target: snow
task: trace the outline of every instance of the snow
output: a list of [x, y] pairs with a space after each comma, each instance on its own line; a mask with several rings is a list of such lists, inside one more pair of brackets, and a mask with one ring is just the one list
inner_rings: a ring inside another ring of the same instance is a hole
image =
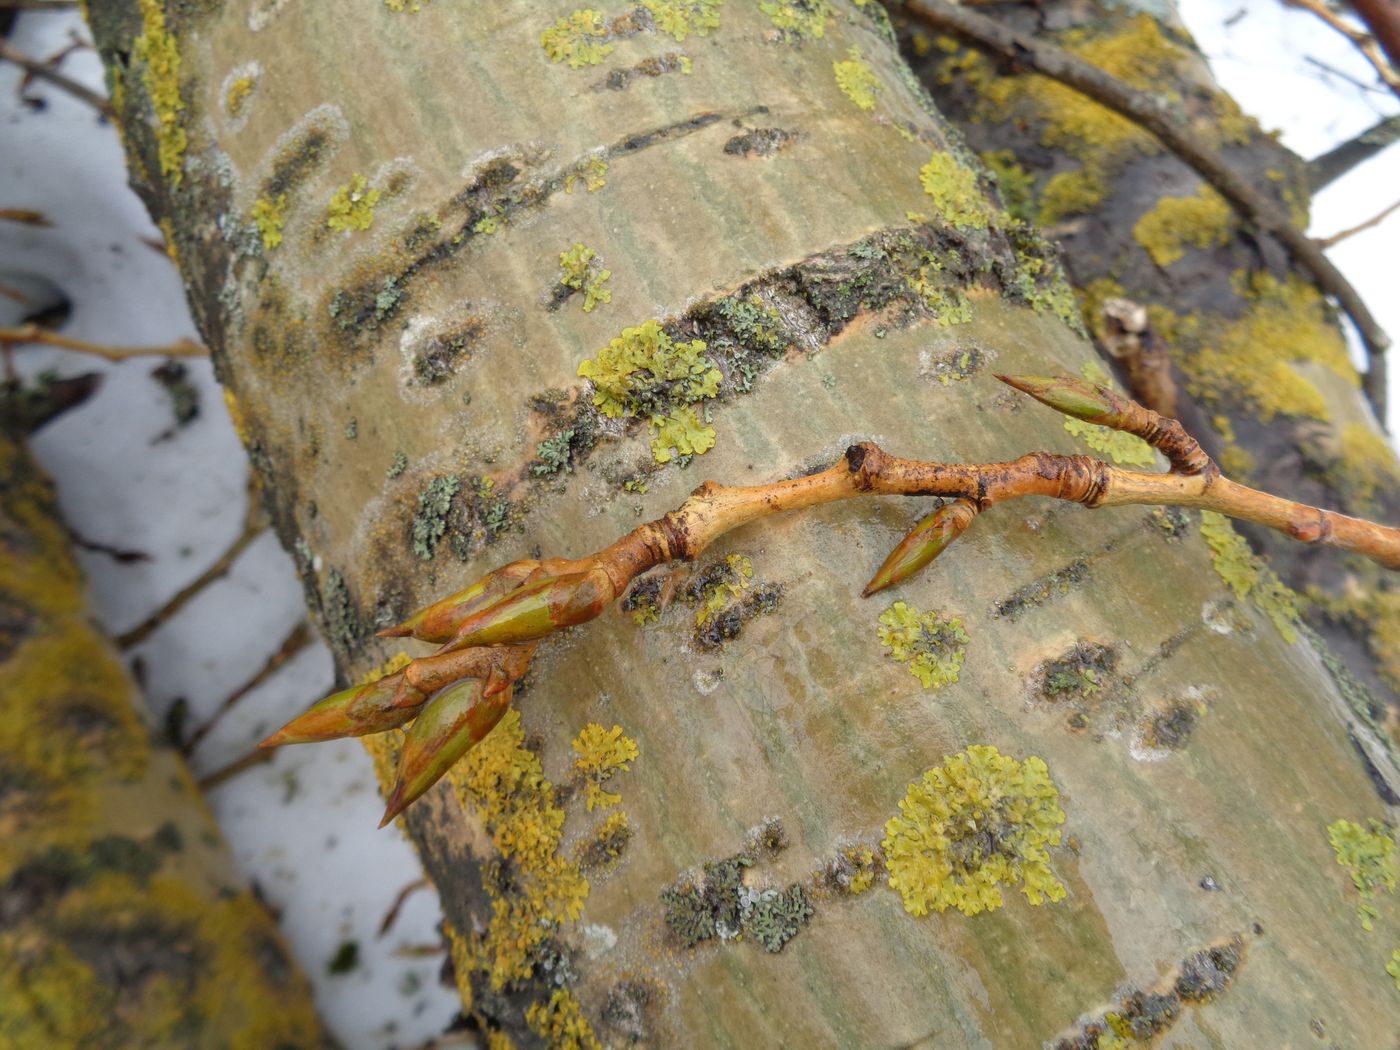
[[[421, 875], [415, 855], [397, 832], [374, 830], [381, 812], [368, 757], [356, 742], [285, 750], [209, 792], [209, 799], [245, 876], [262, 889], [314, 986], [317, 1004], [336, 1037], [350, 1050], [413, 1045], [441, 1032], [459, 1008], [455, 992], [437, 981], [442, 957], [413, 951], [437, 943], [440, 906], [432, 888], [411, 895], [392, 931], [381, 940], [376, 929], [401, 889]], [[57, 349], [20, 348], [14, 358], [23, 376], [98, 370], [106, 377], [96, 397], [35, 435], [34, 453], [56, 479], [62, 513], [87, 540], [148, 552], [152, 560], [122, 565], [103, 553], [80, 552], [97, 616], [114, 635], [139, 623], [219, 556], [242, 528], [248, 468], [206, 361], [186, 362], [200, 395], [200, 416], [166, 440], [155, 440], [173, 424], [166, 393], [148, 374], [160, 360], [146, 357], [113, 365]], [[18, 70], [0, 64], [0, 206], [36, 208], [55, 220], [50, 230], [0, 222], [0, 285], [39, 274], [63, 289], [75, 304], [64, 334], [113, 344], [164, 343], [195, 334], [173, 265], [141, 239], [161, 237], [129, 188], [115, 131], [83, 104], [44, 84], [28, 89], [47, 104], [37, 112], [17, 102]], [[1225, 88], [1297, 153], [1314, 156], [1400, 108], [1393, 95], [1356, 86], [1376, 79], [1352, 47], [1310, 15], [1267, 1], [1184, 0], [1182, 12]], [[268, 531], [246, 550], [228, 573], [127, 656], [143, 663], [148, 700], [159, 718], [183, 697], [195, 727], [261, 666], [304, 615], [301, 589], [288, 558]], [[197, 775], [208, 774], [245, 755], [258, 738], [331, 687], [330, 653], [317, 641], [240, 702], [197, 749], [191, 762]], [[1330, 252], [1389, 332], [1400, 335], [1400, 306], [1392, 251], [1400, 222], [1400, 212]], [[1400, 196], [1400, 148], [1394, 148], [1338, 181], [1315, 200], [1313, 234], [1321, 237], [1360, 223]], [[11, 43], [28, 54], [49, 55], [85, 31], [75, 11], [21, 14]], [[95, 54], [83, 50], [64, 61], [63, 72], [100, 90], [102, 78]], [[359, 964], [344, 975], [331, 975], [327, 965], [343, 942], [357, 942]], [[1400, 421], [1400, 397], [1393, 397], [1391, 427]], [[1304, 55], [1340, 72], [1325, 73]]]

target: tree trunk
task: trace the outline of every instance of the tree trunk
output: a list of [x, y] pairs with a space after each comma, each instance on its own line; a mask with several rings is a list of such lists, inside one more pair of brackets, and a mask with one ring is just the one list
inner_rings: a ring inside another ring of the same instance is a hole
[[51, 486], [6, 428], [0, 428], [0, 722], [0, 1047], [310, 1047], [326, 1045], [306, 986], [268, 913], [237, 878], [231, 857], [183, 762], [171, 748], [159, 744], [112, 645], [86, 618], [80, 574], [53, 504]]
[[[862, 584], [927, 504], [869, 498], [756, 524], [728, 536], [692, 567], [657, 573], [615, 611], [541, 648], [512, 715], [403, 820], [442, 894], [463, 1001], [495, 1045], [1033, 1045], [1061, 1037], [1096, 1046], [1104, 1026], [1231, 1046], [1302, 1044], [1319, 1023], [1336, 1042], [1363, 1044], [1398, 1021], [1386, 968], [1400, 919], [1388, 898], [1367, 934], [1327, 827], [1386, 815], [1357, 750], [1345, 669], [1291, 626], [1286, 598], [1219, 525], [1172, 513], [1025, 503], [999, 507], [895, 598], [859, 599]], [[992, 202], [989, 179], [912, 81], [876, 4], [680, 4], [543, 14], [535, 3], [340, 5], [265, 1], [237, 9], [131, 1], [94, 12], [138, 186], [176, 244], [191, 298], [277, 520], [348, 679], [398, 655], [371, 633], [512, 557], [584, 555], [675, 505], [701, 481], [764, 482], [833, 462], [855, 438], [925, 458], [992, 462], [1032, 450], [1089, 451], [1056, 415], [997, 385], [991, 373], [1077, 374], [1097, 361], [1047, 244]], [[966, 879], [1024, 875], [1034, 905], [1007, 882], [1005, 905], [929, 874], [897, 847], [880, 847], [924, 835]], [[900, 808], [911, 783], [966, 752], [986, 789], [1007, 794], [978, 820], [935, 775]], [[607, 756], [628, 768], [603, 785], [574, 759]], [[386, 773], [396, 744], [387, 734], [369, 741]], [[636, 742], [600, 746], [594, 722]], [[1040, 756], [1057, 788], [1035, 787]], [[1033, 863], [1046, 844], [1053, 875]]]

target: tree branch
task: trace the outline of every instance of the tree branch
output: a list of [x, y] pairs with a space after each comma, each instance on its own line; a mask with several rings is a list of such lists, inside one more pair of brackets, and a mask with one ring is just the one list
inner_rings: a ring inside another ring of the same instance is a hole
[[1390, 569], [1400, 569], [1400, 530], [1277, 497], [1228, 480], [1182, 425], [1106, 388], [1072, 378], [997, 377], [1066, 415], [1139, 436], [1163, 454], [1172, 467], [1168, 474], [1127, 471], [1091, 457], [1035, 452], [1001, 464], [952, 464], [895, 458], [870, 442], [852, 445], [837, 464], [812, 474], [764, 485], [732, 487], [706, 481], [676, 510], [634, 529], [607, 548], [580, 559], [549, 559], [512, 562], [379, 634], [443, 644], [432, 656], [409, 661], [403, 669], [327, 697], [262, 742], [264, 748], [387, 731], [412, 722], [401, 747], [398, 781], [389, 799], [383, 823], [387, 823], [436, 782], [454, 762], [488, 734], [508, 709], [513, 685], [527, 672], [536, 642], [557, 631], [595, 619], [645, 571], [673, 560], [692, 561], [722, 535], [764, 517], [870, 495], [939, 496], [953, 499], [922, 520], [886, 560], [863, 593], [867, 596], [907, 579], [943, 552], [979, 515], [999, 503], [1037, 495], [1089, 506], [1172, 505], [1207, 510], [1274, 528], [1302, 542], [1330, 546], [1363, 555]]
[[[1382, 82], [1400, 97], [1400, 75], [1383, 54], [1375, 36], [1354, 26], [1329, 7], [1325, 0], [1283, 0], [1286, 5], [1311, 12], [1334, 30], [1347, 39], [1373, 68]], [[1387, 5], [1376, 2], [1374, 14], [1383, 22], [1385, 16], [1379, 9]]]
[[43, 62], [33, 58], [14, 48], [4, 39], [0, 37], [0, 59], [7, 60], [24, 69], [30, 76], [45, 80], [65, 91], [96, 109], [105, 118], [114, 119], [116, 114], [109, 100]]
[[1314, 158], [1306, 164], [1309, 188], [1314, 194], [1382, 151], [1400, 138], [1400, 114], [1394, 114], [1379, 121], [1353, 138]]
[[1377, 226], [1400, 207], [1400, 201], [1396, 201], [1375, 215], [1361, 223], [1342, 230], [1337, 233], [1326, 238], [1320, 238], [1317, 243], [1323, 248], [1330, 248], [1356, 234]]
[[31, 323], [12, 328], [0, 328], [0, 345], [38, 344], [52, 346], [90, 354], [115, 362], [138, 356], [195, 357], [206, 357], [209, 351], [200, 344], [188, 339], [182, 339], [172, 344], [148, 346], [114, 347], [63, 336]]
[[1400, 70], [1400, 5], [1394, 0], [1352, 0], [1352, 6], [1388, 58], [1392, 77], [1386, 81], [1400, 96], [1400, 76], [1395, 76]]
[[934, 28], [959, 35], [975, 45], [1071, 87], [1150, 132], [1192, 168], [1259, 229], [1276, 237], [1324, 291], [1334, 298], [1356, 327], [1369, 357], [1365, 388], [1379, 419], [1385, 419], [1386, 384], [1383, 354], [1391, 342], [1354, 288], [1311, 239], [1295, 226], [1285, 210], [1222, 160], [1219, 153], [1198, 140], [1164, 97], [1141, 92], [1063, 49], [943, 0], [905, 0], [905, 9]]

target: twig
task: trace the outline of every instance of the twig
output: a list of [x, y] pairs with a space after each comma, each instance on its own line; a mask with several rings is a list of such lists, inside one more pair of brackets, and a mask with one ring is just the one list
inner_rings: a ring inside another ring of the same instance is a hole
[[1400, 113], [1382, 119], [1353, 138], [1316, 157], [1307, 164], [1308, 187], [1314, 194], [1382, 151], [1400, 138]]
[[47, 81], [93, 107], [104, 117], [111, 119], [115, 117], [115, 111], [109, 100], [48, 65], [17, 50], [0, 37], [0, 59], [7, 60], [21, 67], [31, 76]]
[[0, 209], [0, 219], [28, 225], [44, 227], [52, 226], [52, 224], [42, 212], [32, 209], [5, 207]]
[[204, 357], [208, 355], [207, 349], [200, 344], [188, 339], [182, 339], [172, 344], [149, 346], [114, 347], [63, 336], [32, 323], [13, 328], [0, 328], [0, 344], [18, 345], [25, 344], [42, 344], [91, 354], [115, 362], [138, 356], [195, 357]]
[[1343, 230], [1329, 237], [1318, 239], [1319, 246], [1323, 248], [1330, 248], [1343, 241], [1355, 234], [1377, 226], [1400, 207], [1400, 200], [1397, 200], [1376, 215], [1357, 225]]
[[[1352, 5], [1357, 14], [1367, 27], [1388, 58], [1392, 75], [1400, 73], [1400, 8], [1394, 0], [1353, 0]], [[1387, 81], [1400, 95], [1400, 77]]]
[[[1274, 528], [1298, 540], [1362, 554], [1389, 569], [1400, 569], [1400, 530], [1288, 500], [1228, 480], [1181, 424], [1103, 387], [1068, 377], [997, 377], [1066, 415], [1138, 436], [1162, 453], [1172, 468], [1168, 474], [1129, 471], [1088, 456], [1035, 452], [1005, 463], [953, 464], [896, 458], [870, 442], [850, 446], [838, 463], [815, 473], [763, 485], [731, 487], [707, 480], [676, 510], [634, 529], [611, 545], [585, 558], [519, 561], [497, 569], [464, 590], [437, 601], [381, 635], [444, 643], [433, 655], [410, 661], [403, 669], [327, 697], [262, 742], [267, 747], [387, 731], [413, 722], [401, 742], [398, 779], [389, 797], [382, 827], [428, 790], [463, 755], [490, 732], [509, 708], [513, 684], [527, 672], [531, 653], [542, 638], [593, 619], [624, 595], [637, 576], [670, 561], [692, 561], [721, 536], [761, 518], [869, 495], [936, 496], [951, 499], [918, 523], [883, 563], [863, 592], [866, 596], [904, 581], [940, 555], [979, 517], [997, 504], [1027, 497], [1047, 497], [1089, 506], [1172, 505], [1206, 510]], [[452, 663], [458, 682], [433, 685], [434, 692], [410, 688], [416, 671]]]
[[396, 921], [407, 899], [414, 893], [431, 885], [430, 880], [424, 877], [407, 884], [399, 892], [380, 925], [377, 936], [382, 939], [390, 930]]
[[269, 679], [312, 641], [313, 635], [309, 624], [302, 620], [285, 637], [279, 647], [265, 662], [259, 670], [225, 699], [210, 718], [190, 733], [180, 749], [186, 757], [191, 755], [202, 741], [217, 725], [222, 718], [244, 697]]
[[260, 749], [250, 752], [237, 760], [206, 776], [199, 778], [197, 784], [201, 791], [208, 791], [220, 786], [229, 780], [252, 768], [266, 763], [274, 757], [274, 752]]
[[256, 481], [250, 480], [244, 522], [240, 534], [219, 558], [194, 580], [179, 591], [159, 609], [139, 625], [116, 637], [116, 644], [124, 650], [142, 642], [174, 616], [209, 584], [226, 574], [241, 555], [265, 528], [264, 511], [255, 491]]
[[1313, 56], [1304, 55], [1302, 60], [1325, 73], [1338, 78], [1358, 89], [1370, 93], [1374, 93], [1389, 97], [1390, 93], [1387, 87], [1381, 84], [1365, 82]]
[[1357, 28], [1330, 8], [1324, 0], [1283, 0], [1285, 5], [1310, 12], [1347, 39], [1374, 69], [1383, 83], [1400, 97], [1400, 76], [1387, 60], [1378, 45], [1378, 41], [1372, 34]]
[[935, 28], [960, 35], [979, 47], [1069, 86], [1150, 132], [1199, 174], [1262, 232], [1273, 234], [1326, 293], [1334, 297], [1356, 327], [1368, 354], [1365, 388], [1379, 419], [1385, 419], [1386, 386], [1383, 353], [1391, 343], [1354, 288], [1307, 235], [1295, 226], [1285, 210], [1222, 160], [1219, 152], [1199, 142], [1165, 97], [1137, 91], [1113, 76], [1057, 46], [941, 0], [906, 0], [905, 9]]

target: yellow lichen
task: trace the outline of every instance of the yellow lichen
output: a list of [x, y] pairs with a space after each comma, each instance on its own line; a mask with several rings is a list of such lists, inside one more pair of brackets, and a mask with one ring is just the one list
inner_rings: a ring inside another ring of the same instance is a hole
[[144, 65], [142, 76], [157, 122], [156, 135], [159, 166], [162, 174], [170, 177], [172, 184], [178, 186], [182, 179], [182, 159], [188, 145], [187, 133], [181, 123], [181, 114], [185, 108], [180, 89], [181, 58], [175, 37], [167, 30], [163, 0], [138, 0], [143, 30], [133, 41], [133, 58]]
[[927, 688], [937, 689], [958, 682], [969, 639], [961, 620], [934, 612], [924, 613], [902, 601], [897, 601], [879, 616], [878, 636], [881, 644], [889, 648], [891, 658], [907, 665], [910, 672]]
[[1100, 175], [1094, 169], [1082, 168], [1077, 170], [1057, 173], [1047, 181], [1041, 195], [1038, 221], [1041, 226], [1053, 225], [1067, 216], [1088, 213], [1105, 198], [1107, 189]]
[[979, 157], [995, 177], [1006, 210], [1014, 218], [1027, 223], [1036, 221], [1036, 213], [1033, 204], [1035, 179], [1021, 165], [1012, 150], [997, 150], [980, 153]]
[[594, 404], [609, 418], [647, 418], [653, 430], [651, 448], [656, 462], [665, 464], [677, 455], [702, 454], [714, 445], [715, 431], [700, 419], [693, 406], [718, 394], [721, 374], [705, 354], [706, 345], [702, 340], [673, 341], [654, 319], [639, 326], [626, 329], [591, 359], [580, 364], [577, 374], [594, 382]]
[[260, 233], [264, 249], [269, 250], [281, 244], [283, 237], [282, 232], [285, 224], [287, 196], [284, 192], [275, 198], [269, 197], [258, 198], [252, 205], [251, 216]]
[[621, 796], [604, 790], [602, 784], [618, 773], [629, 770], [631, 762], [637, 759], [639, 752], [635, 741], [624, 735], [621, 727], [615, 724], [610, 731], [595, 723], [588, 723], [572, 742], [572, 747], [576, 754], [575, 767], [586, 780], [586, 803], [589, 811], [609, 808], [621, 802]]
[[257, 79], [251, 75], [244, 75], [235, 79], [229, 84], [225, 96], [225, 103], [226, 109], [230, 116], [236, 117], [240, 115], [244, 105], [254, 89]]
[[1219, 465], [1224, 473], [1236, 479], [1247, 479], [1255, 468], [1256, 464], [1254, 457], [1249, 451], [1238, 444], [1232, 420], [1223, 414], [1219, 414], [1212, 418], [1212, 424], [1219, 436], [1222, 443], [1221, 451], [1217, 457]]
[[596, 10], [586, 8], [577, 10], [558, 20], [541, 34], [541, 44], [549, 61], [567, 63], [570, 68], [576, 69], [599, 64], [614, 50], [614, 45], [609, 42], [610, 30], [602, 15]]
[[848, 51], [848, 60], [833, 62], [833, 69], [838, 86], [845, 96], [860, 109], [868, 111], [875, 109], [877, 98], [881, 91], [881, 85], [873, 70], [862, 58], [858, 48], [852, 46]]
[[367, 230], [373, 222], [374, 208], [381, 196], [379, 190], [369, 188], [365, 175], [354, 173], [349, 182], [336, 190], [329, 203], [326, 224], [330, 229], [340, 231]]
[[1203, 250], [1228, 244], [1235, 229], [1234, 210], [1214, 189], [1202, 183], [1195, 195], [1188, 197], [1163, 197], [1137, 221], [1133, 229], [1133, 236], [1159, 267], [1166, 267], [1184, 257], [1187, 245]]
[[782, 31], [804, 39], [824, 38], [827, 21], [834, 15], [832, 0], [792, 0], [788, 2], [781, 0], [762, 0], [759, 5], [760, 11], [767, 16], [775, 27]]
[[594, 192], [606, 185], [605, 176], [609, 166], [608, 162], [597, 156], [589, 158], [588, 162], [579, 169], [571, 172], [564, 177], [564, 188], [566, 193], [572, 193], [575, 183], [581, 180], [585, 182], [585, 187], [588, 192]]
[[1400, 463], [1397, 463], [1396, 452], [1383, 436], [1364, 423], [1350, 422], [1343, 426], [1340, 438], [1340, 457], [1332, 471], [1344, 493], [1349, 497], [1370, 502], [1378, 488], [1395, 486], [1400, 480]]
[[1188, 379], [1188, 391], [1213, 405], [1230, 396], [1242, 400], [1265, 423], [1279, 414], [1326, 420], [1327, 404], [1318, 388], [1291, 364], [1305, 360], [1322, 365], [1354, 385], [1360, 382], [1349, 360], [1341, 333], [1330, 319], [1322, 296], [1316, 288], [1295, 275], [1282, 282], [1264, 273], [1236, 281], [1237, 289], [1250, 301], [1246, 313], [1237, 319], [1202, 323], [1182, 336], [1192, 334], [1201, 344], [1194, 353], [1183, 353], [1177, 358]]
[[1213, 567], [1239, 600], [1249, 598], [1258, 609], [1269, 617], [1285, 640], [1292, 645], [1298, 639], [1294, 623], [1298, 620], [1297, 597], [1252, 551], [1245, 540], [1235, 531], [1228, 518], [1212, 511], [1201, 511], [1201, 535], [1211, 550]]
[[385, 6], [391, 11], [397, 13], [409, 12], [410, 13], [417, 13], [429, 0], [384, 0]]
[[651, 13], [653, 21], [658, 31], [670, 36], [678, 42], [683, 42], [689, 35], [706, 36], [710, 31], [720, 26], [720, 10], [723, 0], [641, 0], [642, 6]]
[[1363, 929], [1373, 930], [1373, 920], [1378, 914], [1374, 905], [1379, 889], [1394, 894], [1400, 874], [1400, 867], [1397, 863], [1392, 829], [1378, 821], [1371, 819], [1369, 830], [1352, 821], [1338, 820], [1327, 826], [1328, 836], [1338, 863], [1347, 870], [1359, 898], [1358, 913]]
[[484, 935], [472, 943], [475, 968], [489, 974], [492, 988], [498, 990], [533, 973], [533, 953], [559, 924], [578, 920], [590, 886], [578, 866], [559, 852], [565, 814], [556, 802], [554, 785], [545, 777], [537, 755], [526, 747], [518, 709], [511, 709], [489, 736], [448, 773], [464, 804], [476, 811], [500, 856], [514, 862], [509, 891], [492, 890], [493, 917]]
[[730, 571], [706, 588], [700, 598], [695, 620], [696, 626], [704, 626], [729, 605], [733, 599], [741, 597], [749, 587], [754, 574], [750, 559], [744, 555], [732, 554], [725, 560]]
[[591, 312], [597, 305], [611, 303], [611, 290], [603, 286], [611, 279], [612, 271], [602, 267], [592, 249], [579, 242], [560, 254], [560, 266], [562, 271], [561, 284], [584, 293], [583, 312]]
[[531, 1030], [542, 1038], [549, 1050], [603, 1050], [590, 1024], [584, 1016], [577, 998], [567, 989], [555, 989], [547, 1005], [537, 1002], [530, 1005], [526, 1013], [526, 1021]]
[[1067, 891], [1051, 869], [1048, 848], [1059, 844], [1065, 815], [1059, 804], [1059, 793], [1043, 760], [1033, 755], [1023, 762], [1002, 754], [992, 745], [975, 745], [947, 759], [912, 783], [899, 805], [900, 813], [887, 822], [882, 846], [889, 871], [889, 884], [900, 892], [906, 911], [919, 916], [953, 906], [969, 917], [1004, 905], [1000, 886], [1020, 886], [1030, 905], [1063, 899]]
[[945, 222], [961, 229], [986, 229], [995, 210], [978, 186], [976, 173], [948, 151], [936, 151], [920, 171], [920, 181], [924, 190], [933, 201], [938, 212]]

